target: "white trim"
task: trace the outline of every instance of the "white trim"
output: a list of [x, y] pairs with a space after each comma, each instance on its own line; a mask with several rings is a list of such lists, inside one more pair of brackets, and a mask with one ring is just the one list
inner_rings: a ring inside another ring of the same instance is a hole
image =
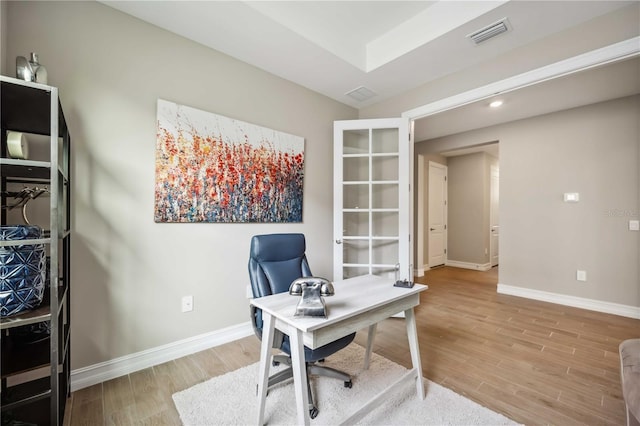
[[[498, 205], [496, 206], [499, 210], [499, 166], [492, 164], [490, 167], [490, 180], [489, 199], [490, 203], [489, 210], [490, 221], [489, 232], [489, 262], [492, 267], [499, 265], [499, 241], [496, 247], [494, 247], [494, 238], [493, 227], [496, 211], [495, 213], [493, 198], [494, 200], [494, 191], [496, 191], [496, 187], [494, 186], [493, 181], [495, 175], [498, 179]], [[494, 263], [493, 255], [496, 248], [498, 248], [498, 262]], [[497, 214], [498, 222], [498, 239], [499, 237], [499, 213]]]
[[483, 271], [487, 271], [491, 269], [490, 263], [481, 264], [466, 262], [456, 261], [447, 259], [445, 262], [445, 265], [448, 266], [460, 268], [476, 270]]
[[497, 293], [532, 299], [547, 302], [584, 309], [606, 313], [632, 318], [640, 319], [640, 307], [625, 305], [580, 297], [560, 294], [537, 290], [507, 285], [498, 283], [497, 288]]
[[[410, 210], [417, 210], [415, 220], [415, 226], [413, 234], [416, 237], [411, 241], [415, 241], [416, 252], [414, 253], [415, 257], [415, 264], [418, 265], [424, 264], [425, 260], [425, 247], [424, 234], [425, 226], [424, 219], [425, 213], [424, 204], [425, 192], [423, 185], [425, 174], [424, 159], [424, 155], [418, 153], [417, 158], [417, 183], [412, 174], [411, 178], [415, 184], [411, 186], [416, 190], [417, 205]], [[424, 275], [424, 267], [417, 266], [422, 273], [419, 277]], [[410, 163], [414, 163], [413, 158], [411, 158]]]
[[413, 120], [445, 111], [490, 97], [498, 93], [504, 93], [567, 75], [587, 69], [635, 56], [640, 53], [640, 36], [639, 36], [579, 55], [499, 81], [427, 104], [402, 113], [402, 116]]
[[[422, 268], [414, 269], [414, 276], [419, 277], [420, 277], [424, 276], [425, 272], [425, 268], [423, 266]], [[428, 266], [427, 269], [428, 271]]]
[[250, 321], [212, 332], [203, 334], [121, 357], [71, 371], [70, 384], [72, 392], [96, 384], [166, 362], [204, 350], [252, 335], [253, 331]]

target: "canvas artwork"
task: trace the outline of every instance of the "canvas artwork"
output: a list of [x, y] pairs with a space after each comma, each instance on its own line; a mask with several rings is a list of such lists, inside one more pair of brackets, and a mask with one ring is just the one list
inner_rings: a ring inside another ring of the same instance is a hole
[[197, 222], [302, 222], [302, 210], [304, 166], [304, 138], [296, 136], [159, 99], [157, 105], [156, 178], [155, 195], [155, 221], [184, 223]]

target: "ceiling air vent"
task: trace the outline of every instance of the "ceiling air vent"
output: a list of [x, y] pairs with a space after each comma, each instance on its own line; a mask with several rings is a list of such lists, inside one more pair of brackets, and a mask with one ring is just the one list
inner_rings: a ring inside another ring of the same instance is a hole
[[370, 99], [377, 95], [376, 93], [369, 89], [363, 86], [361, 86], [344, 94], [360, 102]]
[[473, 41], [476, 45], [505, 32], [509, 31], [510, 25], [506, 17], [483, 28], [472, 33], [467, 35], [466, 37]]

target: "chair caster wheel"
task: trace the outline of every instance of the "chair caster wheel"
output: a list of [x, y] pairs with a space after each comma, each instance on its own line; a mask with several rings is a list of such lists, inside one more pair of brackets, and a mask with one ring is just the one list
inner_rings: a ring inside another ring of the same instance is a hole
[[345, 381], [344, 383], [344, 387], [347, 388], [352, 388], [352, 382], [350, 379], [349, 381]]
[[315, 419], [319, 413], [319, 410], [314, 406], [309, 410], [310, 416], [311, 419]]
[[272, 361], [272, 366], [276, 367], [280, 365], [280, 362], [278, 361], [274, 361], [276, 360]]

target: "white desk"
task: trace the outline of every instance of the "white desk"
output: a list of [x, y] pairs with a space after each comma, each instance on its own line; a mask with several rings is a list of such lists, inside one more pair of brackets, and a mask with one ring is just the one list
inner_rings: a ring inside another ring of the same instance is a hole
[[411, 289], [393, 287], [394, 280], [368, 275], [334, 282], [335, 295], [325, 298], [328, 318], [297, 317], [293, 315], [299, 298], [283, 293], [251, 300], [251, 304], [263, 311], [263, 328], [258, 385], [259, 408], [258, 413], [258, 425], [263, 425], [272, 345], [276, 328], [289, 336], [298, 416], [298, 424], [310, 425], [308, 406], [307, 381], [304, 354], [304, 346], [314, 349], [334, 341], [339, 338], [369, 326], [367, 346], [364, 359], [365, 369], [368, 368], [377, 323], [400, 312], [404, 312], [413, 368], [396, 382], [390, 386], [345, 420], [345, 424], [353, 423], [366, 414], [372, 406], [389, 392], [409, 380], [415, 379], [418, 398], [424, 399], [424, 389], [415, 318], [413, 308], [420, 303], [420, 292], [426, 290], [428, 286], [417, 284]]

